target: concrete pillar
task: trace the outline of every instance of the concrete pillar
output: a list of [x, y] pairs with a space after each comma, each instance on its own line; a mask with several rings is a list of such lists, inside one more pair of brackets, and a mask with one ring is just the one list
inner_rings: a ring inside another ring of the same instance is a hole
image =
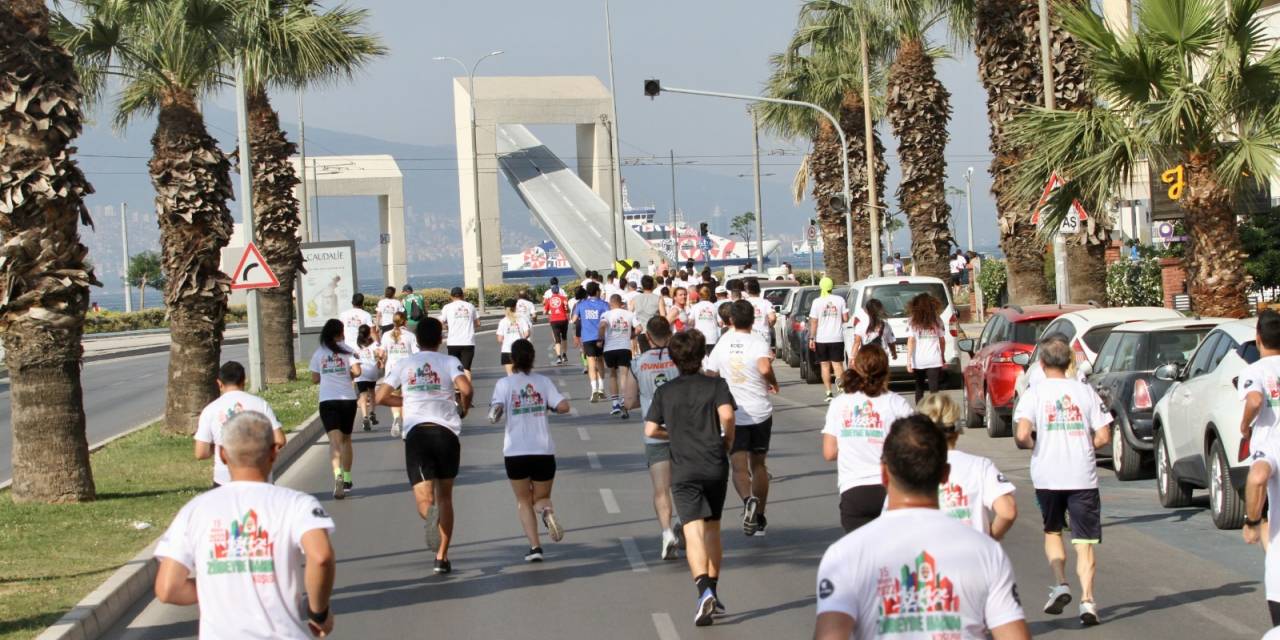
[[[486, 286], [502, 283], [502, 272], [500, 214], [497, 177], [500, 170], [496, 157], [495, 122], [484, 120], [484, 112], [479, 108], [476, 137], [478, 153], [481, 231], [483, 235], [485, 275]], [[477, 249], [475, 219], [475, 186], [472, 161], [474, 156], [471, 141], [470, 118], [470, 101], [466, 86], [466, 79], [455, 79], [454, 89], [456, 141], [459, 152], [458, 165], [460, 216], [463, 247], [464, 286], [475, 287], [478, 283]]]
[[[593, 124], [576, 124], [577, 169], [578, 176], [606, 203], [612, 208], [614, 204], [614, 180], [611, 172], [612, 160], [610, 130], [598, 120]], [[618, 233], [621, 233], [621, 218], [619, 213]], [[614, 242], [620, 242], [615, 237]]]
[[407, 282], [407, 251], [405, 239], [406, 235], [403, 196], [401, 190], [392, 190], [386, 195], [378, 196], [380, 237], [379, 235], [381, 263], [386, 286], [394, 286], [398, 289]]

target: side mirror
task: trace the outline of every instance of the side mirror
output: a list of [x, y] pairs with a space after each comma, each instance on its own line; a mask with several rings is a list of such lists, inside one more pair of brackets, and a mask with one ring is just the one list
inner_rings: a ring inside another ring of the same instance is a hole
[[1177, 380], [1179, 371], [1179, 366], [1175, 363], [1168, 363], [1156, 368], [1153, 375], [1158, 380], [1169, 382]]
[[1013, 356], [1012, 361], [1017, 364], [1023, 367], [1027, 367], [1031, 362], [1031, 353], [1022, 352], [1017, 354]]
[[958, 349], [971, 355], [974, 353], [975, 341], [972, 339], [967, 338], [958, 340], [956, 343]]

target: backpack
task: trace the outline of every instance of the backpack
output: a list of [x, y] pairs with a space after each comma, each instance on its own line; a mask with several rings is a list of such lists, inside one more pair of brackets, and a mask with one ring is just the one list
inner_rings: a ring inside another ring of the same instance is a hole
[[415, 323], [420, 321], [424, 318], [423, 307], [420, 297], [414, 295], [405, 299], [409, 306], [408, 315], [409, 319]]

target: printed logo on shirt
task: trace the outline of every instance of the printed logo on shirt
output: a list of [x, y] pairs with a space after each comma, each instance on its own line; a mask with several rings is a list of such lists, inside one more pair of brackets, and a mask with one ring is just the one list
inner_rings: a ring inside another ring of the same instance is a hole
[[1266, 399], [1269, 407], [1273, 409], [1280, 408], [1280, 382], [1275, 375], [1266, 375], [1263, 380]]
[[510, 415], [517, 415], [528, 414], [536, 416], [541, 416], [545, 414], [546, 406], [545, 402], [543, 398], [532, 384], [528, 384], [520, 390], [512, 395]]
[[668, 380], [667, 376], [663, 373], [660, 373], [655, 376], [653, 381], [655, 388], [659, 387], [665, 384]]
[[312, 515], [318, 518], [328, 518], [329, 516], [322, 507], [317, 507], [312, 510]]
[[404, 386], [406, 391], [424, 392], [439, 391], [442, 389], [440, 376], [436, 373], [428, 363], [424, 363], [420, 368], [411, 368], [408, 373], [406, 384]]
[[214, 520], [210, 534], [212, 547], [206, 569], [208, 576], [228, 574], [251, 574], [255, 584], [271, 584], [275, 582], [273, 553], [274, 545], [269, 532], [260, 527], [257, 513], [251, 509], [240, 518], [231, 522], [229, 527], [223, 527], [220, 520]]
[[893, 577], [888, 568], [881, 568], [877, 586], [877, 593], [880, 599], [878, 627], [878, 634], [882, 636], [898, 634], [933, 633], [935, 638], [958, 637], [963, 628], [962, 619], [960, 615], [960, 596], [956, 593], [952, 581], [938, 573], [934, 558], [925, 550], [914, 560], [914, 567], [905, 564], [900, 568], [898, 577]]
[[834, 585], [830, 580], [825, 578], [820, 581], [819, 585], [818, 594], [820, 599], [825, 599], [833, 595], [835, 590]]
[[863, 403], [849, 406], [845, 411], [843, 418], [843, 424], [840, 434], [840, 438], [858, 437], [871, 439], [873, 442], [883, 440], [884, 434], [883, 420], [870, 401], [864, 401]]
[[322, 357], [320, 365], [321, 374], [334, 374], [347, 373], [348, 369], [345, 359], [337, 354], [329, 354]]
[[836, 304], [828, 302], [823, 307], [820, 314], [820, 319], [823, 320], [837, 319], [840, 315], [838, 307]]
[[218, 425], [223, 425], [233, 417], [241, 412], [245, 411], [245, 407], [241, 403], [237, 402], [234, 406], [230, 407], [224, 414], [218, 416]]
[[1086, 430], [1083, 413], [1070, 396], [1064, 395], [1054, 402], [1045, 404], [1046, 424], [1040, 428], [1044, 431], [1064, 431], [1073, 436], [1084, 435]]
[[969, 498], [961, 485], [949, 483], [939, 487], [939, 498], [940, 508], [946, 515], [967, 525], [971, 523], [973, 516]]

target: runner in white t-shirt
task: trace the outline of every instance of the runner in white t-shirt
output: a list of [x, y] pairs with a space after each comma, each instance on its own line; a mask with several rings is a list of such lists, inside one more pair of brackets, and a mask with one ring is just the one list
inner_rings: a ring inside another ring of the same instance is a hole
[[368, 326], [375, 330], [375, 339], [377, 327], [374, 323], [372, 315], [363, 309], [364, 295], [360, 293], [355, 293], [352, 299], [352, 308], [340, 313], [339, 318], [344, 324], [344, 340], [354, 351], [357, 347], [357, 340], [360, 326]]
[[773, 345], [773, 332], [772, 328], [776, 322], [776, 313], [772, 304], [761, 296], [761, 286], [758, 279], [750, 278], [745, 282], [746, 300], [753, 306], [754, 316], [752, 331], [772, 349]]
[[884, 349], [891, 362], [897, 355], [896, 338], [888, 321], [882, 302], [875, 298], [871, 298], [864, 305], [862, 312], [854, 312], [851, 317], [853, 328], [853, 341], [848, 358], [850, 363], [863, 346], [868, 345], [878, 346]]
[[343, 326], [340, 320], [331, 317], [322, 328], [318, 346], [309, 363], [312, 382], [319, 385], [318, 394], [318, 413], [330, 443], [330, 454], [335, 480], [333, 495], [335, 499], [343, 499], [352, 486], [351, 472], [353, 457], [351, 438], [357, 407], [357, 397], [353, 382], [363, 371], [358, 359], [343, 341]]
[[767, 455], [771, 442], [773, 404], [770, 395], [778, 392], [779, 388], [772, 366], [772, 359], [768, 343], [754, 334], [755, 309], [748, 300], [740, 300], [733, 303], [729, 311], [734, 330], [723, 335], [706, 361], [707, 374], [720, 375], [727, 382], [737, 407], [735, 413], [735, 437], [730, 456], [733, 485], [744, 503], [743, 518], [743, 532], [748, 536], [763, 534], [768, 526], [765, 514], [770, 482], [767, 466]]
[[440, 317], [446, 329], [447, 339], [446, 346], [448, 355], [459, 358], [469, 379], [475, 352], [475, 335], [481, 325], [476, 307], [464, 299], [464, 290], [460, 287], [455, 287], [450, 291], [451, 301], [442, 307]]
[[721, 334], [721, 328], [717, 309], [718, 307], [714, 299], [713, 290], [709, 285], [704, 284], [699, 287], [700, 294], [698, 302], [691, 306], [688, 312], [693, 327], [702, 332], [707, 344], [707, 355], [711, 353]]
[[609, 372], [609, 387], [612, 406], [610, 415], [619, 416], [623, 419], [629, 418], [629, 412], [623, 407], [621, 393], [621, 377], [623, 370], [629, 368], [631, 364], [634, 339], [641, 327], [634, 313], [625, 307], [621, 295], [615, 294], [609, 298], [609, 310], [601, 316], [599, 327], [600, 343], [604, 364]]
[[822, 434], [824, 460], [837, 462], [840, 521], [846, 533], [862, 527], [879, 516], [883, 507], [886, 493], [881, 481], [880, 464], [884, 440], [890, 425], [896, 420], [914, 413], [911, 406], [904, 398], [888, 390], [889, 362], [883, 350], [873, 347], [865, 347], [855, 357], [853, 365], [843, 376], [841, 382], [844, 393], [833, 400], [828, 407]]
[[1061, 536], [1068, 513], [1077, 559], [1077, 574], [1081, 582], [1080, 619], [1086, 626], [1099, 623], [1093, 590], [1096, 562], [1094, 548], [1102, 539], [1100, 502], [1094, 450], [1110, 444], [1112, 418], [1095, 391], [1087, 385], [1066, 377], [1066, 371], [1074, 357], [1071, 347], [1061, 335], [1054, 335], [1041, 341], [1038, 354], [1047, 379], [1024, 391], [1015, 408], [1016, 440], [1019, 447], [1033, 450], [1029, 469], [1044, 523], [1046, 555], [1057, 580], [1044, 607], [1046, 613], [1058, 615], [1072, 599], [1065, 572], [1066, 550]]
[[403, 434], [407, 476], [412, 487], [419, 515], [424, 521], [425, 539], [428, 549], [435, 552], [434, 574], [447, 574], [453, 570], [448, 555], [454, 525], [453, 488], [460, 466], [460, 436], [462, 422], [471, 406], [473, 388], [461, 363], [457, 358], [438, 352], [444, 337], [442, 324], [436, 318], [426, 318], [418, 324], [415, 337], [419, 350], [390, 368], [376, 390], [377, 403], [402, 409], [406, 425]]
[[832, 399], [832, 375], [838, 380], [843, 374], [845, 360], [843, 338], [843, 326], [848, 320], [849, 315], [844, 298], [832, 294], [834, 284], [831, 278], [825, 277], [819, 281], [820, 296], [814, 300], [808, 312], [809, 337], [808, 348], [816, 355], [815, 359], [820, 365], [821, 376], [825, 389], [825, 401], [829, 403]]
[[376, 306], [377, 318], [379, 328], [381, 333], [385, 333], [393, 329], [394, 317], [396, 313], [405, 313], [405, 308], [402, 302], [395, 297], [396, 292], [394, 287], [388, 286], [384, 292], [384, 298], [380, 299]]
[[[268, 483], [277, 453], [271, 417], [246, 410], [222, 424], [222, 442], [218, 454], [228, 466], [229, 483], [191, 499], [178, 513], [156, 546], [155, 555], [159, 562], [154, 591], [160, 603], [199, 606], [201, 638], [278, 638], [304, 640], [331, 632], [335, 623], [330, 604], [336, 564], [329, 536], [335, 524], [314, 496]], [[341, 323], [333, 318], [338, 328], [336, 341], [340, 341]]]
[[514, 300], [507, 300], [505, 304], [505, 317], [499, 321], [495, 334], [495, 339], [500, 346], [500, 362], [509, 375], [512, 370], [511, 348], [517, 340], [530, 338], [532, 328], [530, 322], [518, 312], [518, 302]]
[[[400, 361], [418, 351], [417, 342], [414, 333], [406, 327], [407, 319], [403, 312], [397, 312], [393, 317], [392, 328], [382, 333], [381, 347], [384, 353], [384, 372], [388, 372]], [[398, 407], [392, 406], [391, 411], [393, 420], [390, 431], [392, 436], [400, 436], [404, 425], [402, 418], [401, 411]]]
[[943, 513], [999, 541], [1011, 528], [1017, 516], [1017, 509], [1014, 497], [1015, 487], [988, 458], [969, 454], [955, 449], [962, 431], [960, 406], [950, 396], [942, 394], [930, 394], [917, 406], [917, 410], [931, 419], [941, 429], [948, 442], [950, 471], [947, 481], [939, 488], [939, 504]]
[[532, 301], [528, 290], [521, 290], [518, 295], [516, 312], [531, 326], [536, 323], [538, 308]]
[[915, 399], [917, 403], [923, 398], [927, 384], [928, 393], [935, 393], [939, 391], [944, 364], [945, 327], [941, 318], [942, 304], [929, 293], [921, 293], [912, 299], [908, 306], [907, 347], [907, 371], [914, 374], [915, 386]]
[[1260, 542], [1263, 536], [1263, 507], [1269, 500], [1268, 511], [1269, 529], [1265, 549], [1264, 575], [1265, 593], [1272, 624], [1280, 628], [1280, 542], [1280, 433], [1275, 432], [1280, 415], [1280, 315], [1272, 310], [1265, 310], [1258, 315], [1256, 327], [1256, 342], [1261, 358], [1241, 372], [1238, 383], [1240, 396], [1245, 406], [1241, 426], [1242, 436], [1251, 449], [1251, 461], [1245, 489], [1245, 520], [1242, 534], [1245, 542], [1251, 544]]
[[355, 348], [355, 354], [361, 366], [361, 374], [355, 380], [358, 406], [361, 413], [363, 430], [369, 432], [378, 422], [374, 400], [374, 391], [377, 381], [382, 375], [386, 355], [380, 344], [373, 336], [373, 327], [363, 325], [359, 330]]
[[[647, 415], [655, 392], [661, 386], [679, 375], [679, 371], [667, 348], [672, 335], [670, 323], [662, 316], [652, 316], [645, 328], [651, 348], [632, 360], [631, 369], [635, 384], [629, 387], [634, 395], [626, 399], [626, 409], [640, 409], [642, 416]], [[654, 509], [661, 527], [661, 557], [665, 560], [674, 558], [681, 531], [678, 520], [673, 520], [670, 441], [645, 435], [643, 439], [646, 460], [653, 487], [653, 499]]]
[[220, 367], [217, 380], [220, 396], [204, 408], [199, 416], [197, 432], [194, 437], [195, 443], [194, 455], [197, 460], [214, 459], [213, 484], [215, 488], [231, 482], [227, 466], [219, 454], [222, 441], [222, 427], [230, 418], [245, 411], [255, 411], [266, 416], [272, 424], [274, 441], [277, 449], [284, 446], [286, 439], [279, 423], [267, 402], [259, 397], [246, 393], [243, 389], [246, 378], [244, 367], [239, 362], [229, 361]]
[[837, 640], [883, 638], [910, 640], [983, 640], [989, 636], [997, 640], [1023, 640], [1031, 638], [1019, 600], [1012, 563], [998, 542], [938, 511], [938, 489], [947, 477], [947, 446], [944, 438], [928, 418], [919, 415], [899, 419], [890, 425], [883, 446], [883, 473], [887, 478], [887, 508], [879, 518], [840, 539], [828, 548], [818, 569], [814, 640]]
[[552, 486], [556, 473], [555, 447], [548, 426], [548, 414], [553, 413], [569, 413], [570, 405], [549, 378], [532, 372], [536, 353], [534, 346], [528, 340], [519, 339], [512, 346], [513, 372], [496, 384], [490, 405], [490, 421], [495, 423], [505, 415], [505, 432], [503, 450], [505, 468], [517, 501], [518, 517], [531, 547], [524, 557], [527, 562], [541, 562], [545, 558], [538, 535], [537, 522], [539, 516], [553, 541], [558, 542], [563, 538], [564, 530], [555, 515], [551, 497]]

